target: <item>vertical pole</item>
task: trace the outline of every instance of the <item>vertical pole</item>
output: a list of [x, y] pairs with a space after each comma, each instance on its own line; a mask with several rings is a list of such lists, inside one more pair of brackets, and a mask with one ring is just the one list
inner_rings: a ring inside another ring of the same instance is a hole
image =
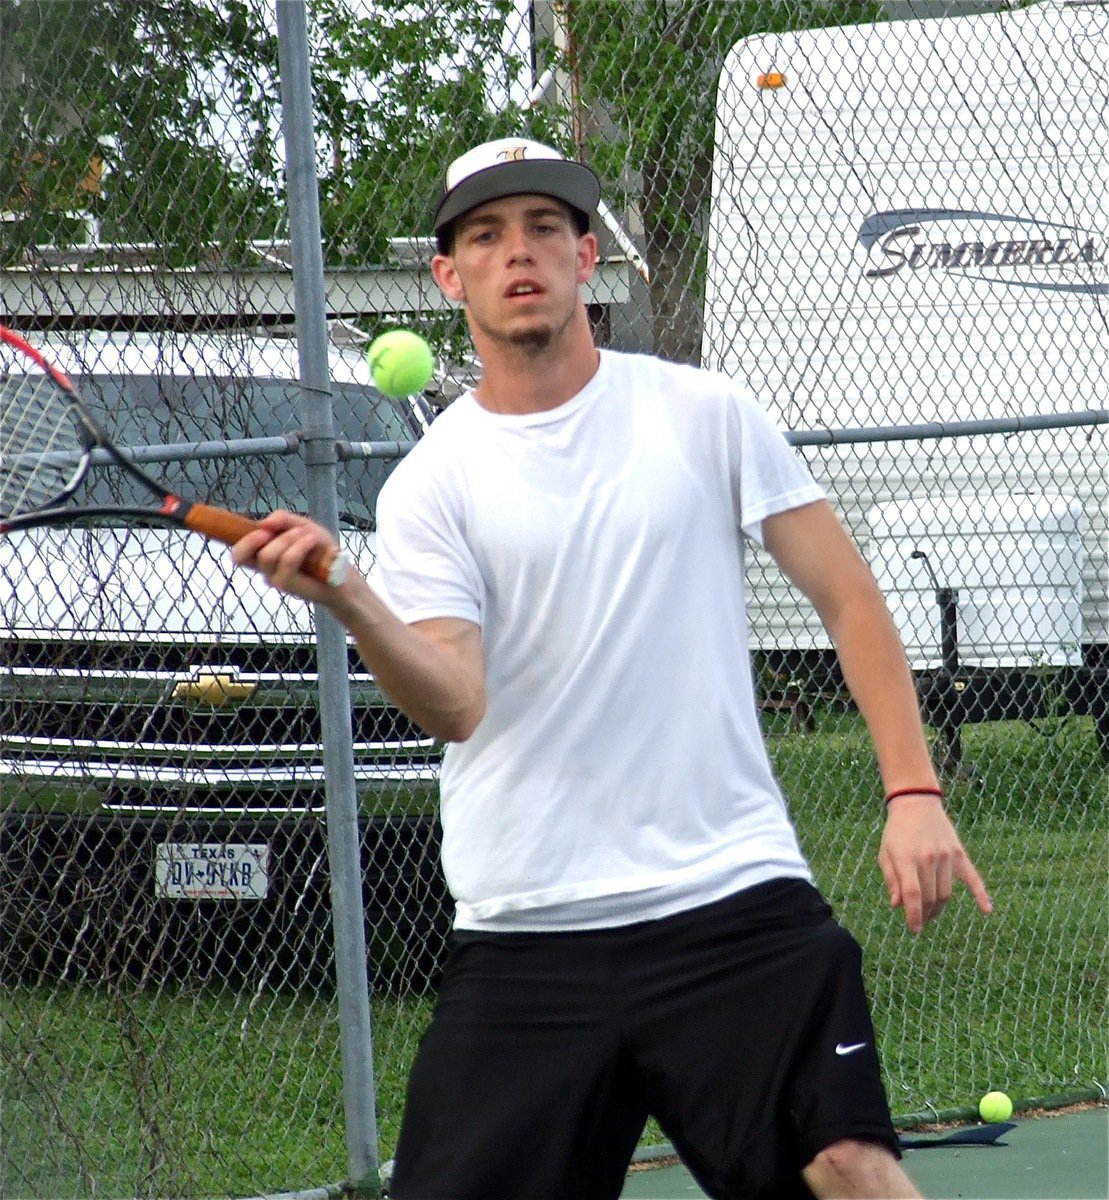
[[[380, 1196], [371, 1027], [346, 638], [345, 631], [325, 608], [316, 607], [317, 652], [326, 794], [326, 820], [339, 1011], [344, 1103], [350, 1189], [359, 1196]], [[330, 377], [306, 9], [304, 0], [276, 0], [281, 98], [301, 388], [301, 403], [310, 514], [333, 531], [338, 529], [337, 467], [338, 459], [330, 395]]]
[[940, 770], [957, 770], [961, 761], [961, 728], [959, 695], [956, 684], [959, 668], [958, 589], [941, 585], [932, 566], [927, 552], [914, 547], [910, 555], [911, 560], [923, 562], [931, 584], [939, 611], [941, 662], [940, 682], [941, 686], [939, 731], [941, 745]]
[[942, 587], [935, 592], [940, 613], [941, 649], [943, 668], [946, 684], [946, 718], [942, 731], [944, 743], [943, 765], [946, 770], [956, 770], [961, 762], [961, 722], [957, 710], [960, 698], [955, 684], [959, 670], [958, 591], [949, 587]]

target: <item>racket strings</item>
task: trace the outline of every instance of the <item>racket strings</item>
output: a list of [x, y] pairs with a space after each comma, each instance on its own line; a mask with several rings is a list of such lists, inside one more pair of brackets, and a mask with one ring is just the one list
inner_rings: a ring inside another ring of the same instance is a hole
[[72, 412], [73, 406], [63, 390], [45, 374], [9, 375], [0, 384], [0, 517], [9, 517], [49, 506], [64, 497], [81, 476], [87, 451]]

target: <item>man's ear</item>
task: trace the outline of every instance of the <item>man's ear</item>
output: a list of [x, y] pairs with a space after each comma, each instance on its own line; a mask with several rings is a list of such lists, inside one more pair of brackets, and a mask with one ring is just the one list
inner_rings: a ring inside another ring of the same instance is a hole
[[578, 239], [577, 259], [578, 268], [577, 279], [579, 284], [583, 284], [590, 279], [598, 262], [599, 248], [596, 236], [589, 231]]
[[456, 302], [465, 302], [465, 293], [451, 257], [443, 255], [435, 255], [432, 260], [431, 267], [433, 278], [447, 299]]

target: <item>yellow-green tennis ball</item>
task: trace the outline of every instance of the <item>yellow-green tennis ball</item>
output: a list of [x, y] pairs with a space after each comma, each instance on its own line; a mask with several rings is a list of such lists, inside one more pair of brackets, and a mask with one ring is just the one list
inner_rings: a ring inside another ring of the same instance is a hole
[[999, 1091], [990, 1091], [982, 1097], [979, 1103], [979, 1113], [983, 1121], [994, 1123], [1008, 1121], [1014, 1111], [1012, 1101], [1006, 1093]]
[[381, 392], [392, 397], [408, 396], [423, 390], [431, 379], [435, 364], [434, 356], [427, 342], [419, 335], [409, 330], [393, 329], [376, 338], [366, 352], [374, 383]]

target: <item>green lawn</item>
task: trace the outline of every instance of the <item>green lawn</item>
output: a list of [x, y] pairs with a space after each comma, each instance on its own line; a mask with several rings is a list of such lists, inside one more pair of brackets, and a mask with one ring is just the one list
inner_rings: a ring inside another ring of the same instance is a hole
[[[823, 711], [813, 733], [771, 732], [772, 752], [819, 883], [863, 948], [895, 1113], [964, 1106], [995, 1086], [1019, 1099], [1086, 1088], [1107, 1076], [1106, 772], [1088, 720], [1072, 718], [1037, 726], [999, 724], [967, 728], [964, 737], [967, 772], [951, 786], [949, 802], [965, 841], [991, 887], [998, 911], [986, 921], [961, 894], [936, 924], [914, 939], [889, 907], [875, 861], [882, 816], [879, 790], [865, 735], [854, 716]], [[8, 989], [0, 995], [0, 1197], [248, 1196], [338, 1182], [347, 1174], [337, 1007], [332, 993], [64, 987], [42, 985]], [[426, 997], [376, 999], [372, 1011], [381, 1157], [395, 1146], [405, 1075], [431, 1003]]]
[[1106, 1018], [1109, 930], [1106, 883], [1109, 782], [1090, 719], [1066, 718], [1037, 724], [999, 723], [964, 729], [964, 770], [948, 786], [948, 804], [964, 842], [991, 890], [996, 912], [986, 920], [962, 887], [940, 919], [915, 938], [906, 931], [900, 914], [892, 915], [876, 860], [883, 808], [868, 742], [857, 718], [823, 714], [816, 735], [771, 739], [774, 758], [819, 885], [862, 945], [892, 1103], [900, 1113], [965, 1105], [993, 1086], [1025, 1098], [1090, 1086], [1106, 1078], [1109, 1053]]

